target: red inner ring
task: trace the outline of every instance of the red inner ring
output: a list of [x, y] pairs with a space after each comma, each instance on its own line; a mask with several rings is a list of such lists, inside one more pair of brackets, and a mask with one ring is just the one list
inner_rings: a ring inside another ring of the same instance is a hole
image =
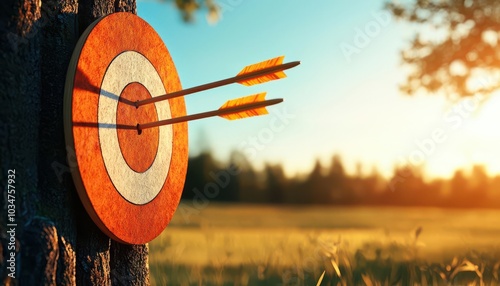
[[[153, 163], [157, 153], [159, 141], [159, 127], [145, 129], [139, 134], [137, 130], [125, 129], [117, 129], [119, 145], [123, 156], [129, 167], [136, 172], [141, 173], [146, 171]], [[158, 121], [158, 117], [156, 111], [155, 104], [144, 105], [137, 108], [134, 106], [119, 101], [117, 109], [116, 118], [117, 125], [128, 125], [135, 126], [139, 123], [146, 123]], [[152, 98], [147, 89], [141, 83], [134, 82], [127, 85], [123, 90], [119, 98], [134, 102], [142, 99]]]

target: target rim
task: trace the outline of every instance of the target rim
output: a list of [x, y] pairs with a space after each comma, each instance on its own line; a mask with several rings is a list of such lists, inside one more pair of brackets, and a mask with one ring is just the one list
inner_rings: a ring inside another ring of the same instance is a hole
[[[172, 124], [172, 153], [167, 175], [158, 194], [146, 204], [134, 204], [123, 197], [114, 186], [107, 171], [101, 155], [102, 150], [99, 141], [99, 129], [95, 127], [85, 127], [77, 125], [78, 122], [87, 122], [99, 124], [97, 118], [92, 120], [97, 114], [101, 84], [107, 68], [113, 59], [123, 52], [130, 51], [138, 52], [149, 60], [162, 80], [163, 86], [168, 93], [180, 90], [181, 86], [175, 67], [166, 46], [152, 27], [136, 15], [124, 12], [109, 15], [95, 21], [84, 33], [78, 43], [71, 60], [66, 82], [64, 105], [65, 118], [64, 123], [67, 148], [73, 153], [76, 165], [72, 166], [71, 172], [79, 196], [90, 217], [105, 234], [118, 241], [129, 244], [142, 244], [150, 241], [160, 234], [169, 223], [179, 203], [184, 183], [187, 166], [187, 123]], [[186, 115], [184, 98], [169, 99], [171, 116], [176, 117]], [[107, 43], [106, 49], [101, 46], [103, 42]]]

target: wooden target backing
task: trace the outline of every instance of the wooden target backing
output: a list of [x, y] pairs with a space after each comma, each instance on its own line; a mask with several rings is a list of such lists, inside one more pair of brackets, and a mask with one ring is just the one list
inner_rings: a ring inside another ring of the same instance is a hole
[[92, 219], [105, 234], [118, 241], [130, 244], [142, 244], [150, 241], [161, 233], [170, 221], [178, 205], [184, 184], [187, 165], [187, 122], [147, 129], [139, 133], [135, 127], [141, 123], [147, 123], [186, 115], [185, 105], [182, 97], [161, 101], [136, 108], [133, 102], [180, 90], [181, 86], [174, 64], [164, 43], [152, 27], [136, 15], [128, 13], [115, 13], [97, 20], [84, 32], [74, 51], [67, 74], [64, 104], [64, 123], [67, 148], [75, 154], [77, 167], [72, 169], [72, 174], [80, 199]]

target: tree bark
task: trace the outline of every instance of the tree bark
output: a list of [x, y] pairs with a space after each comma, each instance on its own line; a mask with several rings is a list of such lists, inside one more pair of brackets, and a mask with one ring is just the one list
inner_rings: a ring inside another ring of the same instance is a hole
[[[86, 213], [77, 196], [69, 169], [75, 167], [71, 150], [66, 150], [63, 131], [63, 97], [67, 66], [77, 40], [88, 25], [98, 18], [114, 12], [123, 11], [136, 13], [136, 0], [2, 0], [0, 7], [0, 108], [1, 112], [0, 141], [1, 170], [0, 179], [3, 195], [0, 199], [2, 210], [0, 221], [2, 244], [0, 255], [0, 276], [4, 284], [41, 285], [149, 285], [148, 245], [129, 246], [113, 242], [99, 230]], [[8, 170], [15, 170], [16, 220], [15, 234], [16, 242], [16, 279], [9, 277], [6, 270], [9, 237], [7, 233], [7, 179]]]

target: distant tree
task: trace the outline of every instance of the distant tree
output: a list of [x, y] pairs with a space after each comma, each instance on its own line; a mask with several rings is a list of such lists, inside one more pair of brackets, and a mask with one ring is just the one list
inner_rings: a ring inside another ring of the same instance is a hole
[[[411, 42], [410, 47], [402, 52], [402, 61], [412, 68], [401, 90], [410, 95], [422, 90], [431, 93], [440, 91], [451, 97], [462, 96], [470, 96], [476, 93], [488, 94], [500, 88], [500, 49], [499, 45], [500, 17], [500, 2], [496, 0], [480, 0], [476, 1], [464, 0], [431, 0], [423, 1], [416, 1], [397, 3], [387, 3], [386, 6], [395, 17], [419, 26], [419, 30]], [[492, 76], [493, 80], [484, 80], [485, 75]]]
[[369, 188], [373, 195], [378, 194], [383, 191], [384, 188], [386, 184], [385, 181], [382, 176], [378, 170], [374, 165], [371, 171], [371, 172], [367, 178], [365, 178], [364, 183], [365, 181], [365, 186], [369, 187]]
[[330, 189], [326, 183], [326, 178], [324, 174], [325, 172], [324, 168], [319, 160], [317, 160], [311, 172], [308, 176], [304, 183], [302, 188], [300, 197], [302, 198], [302, 202], [307, 203], [327, 203], [331, 201], [329, 195], [332, 195], [328, 192]]
[[265, 168], [266, 184], [267, 191], [269, 198], [269, 203], [282, 203], [285, 201], [285, 197], [287, 189], [287, 180], [281, 165], [271, 165], [267, 164]]
[[397, 205], [414, 205], [429, 204], [428, 200], [433, 200], [435, 196], [426, 196], [424, 193], [427, 187], [422, 175], [423, 171], [419, 168], [412, 168], [403, 165], [395, 167], [392, 180], [396, 177], [398, 182], [397, 187], [386, 192], [386, 204]]
[[490, 194], [489, 194], [492, 199], [491, 201], [495, 203], [496, 203], [500, 202], [500, 175], [496, 175], [495, 177], [491, 178], [490, 183]]
[[337, 153], [332, 157], [328, 172], [326, 175], [325, 182], [329, 187], [330, 195], [336, 203], [352, 203], [356, 200], [356, 196], [362, 191], [357, 181], [346, 173], [341, 157]]
[[469, 185], [469, 181], [466, 177], [463, 171], [457, 170], [454, 174], [450, 182], [449, 181], [451, 192], [452, 190], [451, 200], [455, 206], [465, 206], [470, 203], [469, 198], [470, 200], [469, 189], [470, 189]]
[[196, 194], [196, 190], [202, 192], [205, 185], [213, 181], [213, 176], [220, 168], [218, 163], [216, 162], [211, 153], [207, 152], [203, 152], [197, 156], [189, 158], [188, 162], [188, 166], [184, 188], [182, 195], [182, 199], [192, 199]]
[[331, 163], [328, 174], [328, 177], [332, 179], [333, 180], [340, 180], [344, 177], [346, 176], [344, 167], [342, 161], [341, 157], [338, 155], [334, 155], [332, 158]]
[[489, 192], [490, 179], [487, 173], [485, 167], [481, 165], [475, 165], [472, 169], [470, 178], [471, 186], [471, 193], [473, 197], [474, 202], [481, 206], [486, 205]]
[[248, 159], [243, 152], [233, 151], [230, 156], [229, 166], [238, 168], [238, 175], [234, 176], [234, 179], [232, 179], [230, 186], [236, 189], [236, 191], [238, 194], [238, 200], [246, 202], [265, 202], [265, 195], [259, 179], [260, 175], [256, 172]]

